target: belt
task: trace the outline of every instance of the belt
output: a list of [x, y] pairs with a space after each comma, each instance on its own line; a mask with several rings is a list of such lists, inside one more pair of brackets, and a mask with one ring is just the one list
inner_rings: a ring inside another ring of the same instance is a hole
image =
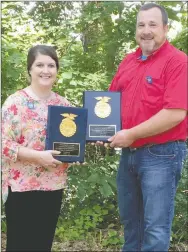
[[174, 141], [170, 141], [163, 143], [153, 143], [147, 144], [137, 147], [128, 147], [128, 149], [132, 152], [133, 152], [139, 149], [150, 147], [156, 145], [164, 144], [176, 142], [187, 142], [183, 140], [176, 140]]

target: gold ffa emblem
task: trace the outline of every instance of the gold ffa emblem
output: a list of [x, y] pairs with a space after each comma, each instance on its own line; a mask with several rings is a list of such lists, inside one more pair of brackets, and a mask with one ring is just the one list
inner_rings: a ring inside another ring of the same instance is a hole
[[75, 121], [74, 123], [74, 119], [78, 116], [74, 114], [63, 113], [65, 114], [60, 114], [65, 117], [62, 121], [59, 127], [61, 134], [66, 137], [70, 137], [74, 135], [76, 132], [77, 127]]
[[108, 101], [112, 98], [108, 97], [104, 96], [105, 97], [95, 97], [96, 100], [98, 100], [94, 109], [96, 115], [101, 118], [105, 118], [109, 116], [111, 112], [111, 107], [108, 103]]

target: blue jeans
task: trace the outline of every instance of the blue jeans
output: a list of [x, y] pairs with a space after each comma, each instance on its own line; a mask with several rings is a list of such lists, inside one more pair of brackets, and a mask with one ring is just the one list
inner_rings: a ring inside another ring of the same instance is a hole
[[121, 222], [124, 226], [124, 233], [125, 243], [122, 251], [168, 251], [170, 240], [171, 226], [174, 214], [174, 201], [177, 185], [180, 178], [184, 160], [186, 156], [186, 143], [184, 142], [176, 141], [163, 144], [145, 147], [135, 150], [131, 150], [127, 148], [122, 149], [122, 153], [117, 176], [118, 202]]

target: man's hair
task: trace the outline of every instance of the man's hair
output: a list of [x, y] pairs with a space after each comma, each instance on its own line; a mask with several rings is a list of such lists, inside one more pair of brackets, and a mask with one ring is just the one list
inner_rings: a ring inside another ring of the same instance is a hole
[[162, 20], [164, 25], [167, 25], [168, 23], [168, 15], [164, 7], [161, 6], [157, 4], [153, 3], [149, 3], [142, 5], [139, 10], [140, 11], [148, 10], [153, 8], [157, 8], [160, 9], [162, 16]]

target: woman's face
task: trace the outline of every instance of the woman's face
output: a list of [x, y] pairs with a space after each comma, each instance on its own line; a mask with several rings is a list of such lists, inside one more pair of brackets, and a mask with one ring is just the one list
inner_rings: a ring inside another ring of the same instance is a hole
[[31, 78], [31, 83], [38, 86], [43, 87], [52, 87], [52, 86], [56, 79], [57, 73], [57, 69], [55, 61], [49, 56], [40, 54], [39, 53], [36, 57], [35, 61], [33, 63], [29, 72], [30, 72]]

